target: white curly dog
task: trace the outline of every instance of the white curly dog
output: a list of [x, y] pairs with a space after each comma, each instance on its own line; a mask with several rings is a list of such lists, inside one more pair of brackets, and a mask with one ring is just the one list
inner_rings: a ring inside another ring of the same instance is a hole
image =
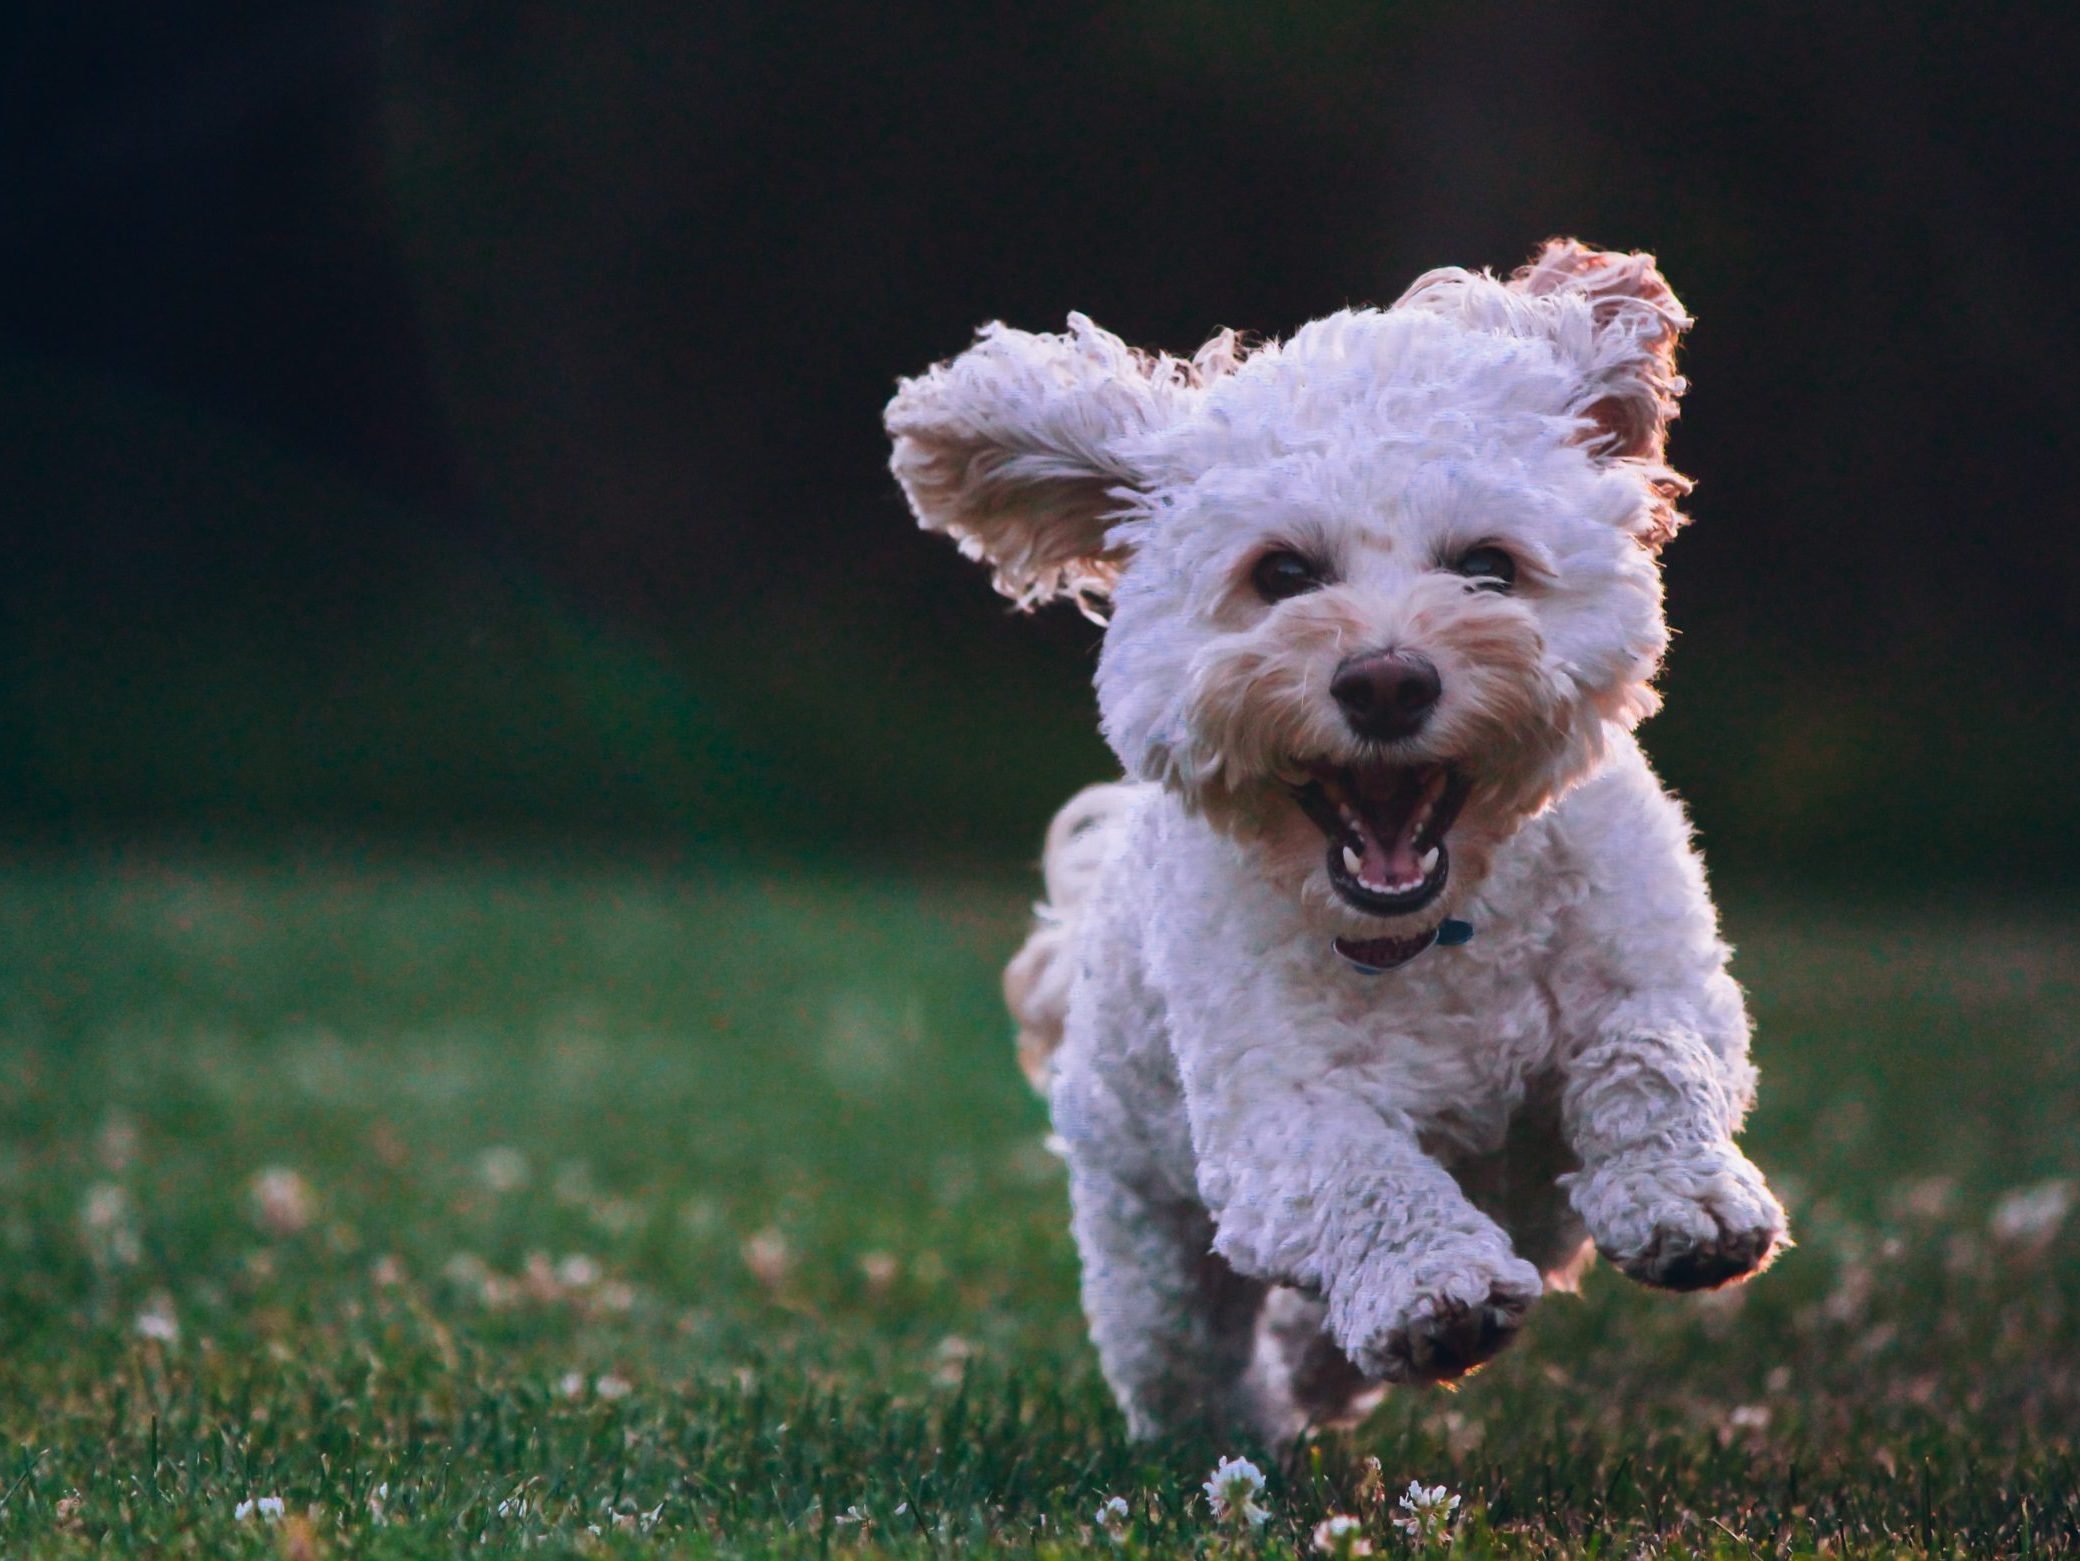
[[1135, 351], [1079, 315], [1057, 336], [986, 326], [968, 352], [902, 384], [887, 412], [895, 472], [923, 527], [953, 536], [1021, 606], [1069, 595], [1110, 617], [1096, 676], [1103, 728], [1128, 777], [1077, 796], [1050, 830], [1040, 924], [1005, 976], [1023, 1051], [1065, 1144], [1089, 1329], [1134, 1435], [1251, 1430], [1273, 1444], [1369, 1409], [1381, 1384], [1452, 1379], [1507, 1345], [1546, 1286], [1571, 1289], [1595, 1247], [1636, 1280], [1677, 1290], [1715, 1286], [1758, 1272], [1787, 1240], [1783, 1208], [1733, 1140], [1755, 1092], [1748, 1019], [1685, 818], [1634, 742], [1667, 640], [1657, 559], [1689, 486], [1662, 455], [1680, 392], [1673, 349], [1690, 321], [1649, 257], [1555, 241], [1508, 280], [1451, 268], [1424, 275], [1390, 309], [1345, 310], [1248, 352], [1225, 332], [1187, 361]]

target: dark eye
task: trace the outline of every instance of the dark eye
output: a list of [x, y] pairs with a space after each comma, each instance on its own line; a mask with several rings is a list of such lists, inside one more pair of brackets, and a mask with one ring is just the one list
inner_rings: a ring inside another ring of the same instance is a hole
[[1325, 583], [1324, 572], [1315, 562], [1294, 551], [1281, 550], [1268, 553], [1258, 560], [1252, 571], [1251, 579], [1256, 592], [1267, 602], [1278, 602], [1314, 591]]
[[1508, 591], [1516, 580], [1516, 564], [1510, 554], [1497, 546], [1480, 546], [1470, 550], [1458, 558], [1451, 567], [1478, 587], [1499, 591]]

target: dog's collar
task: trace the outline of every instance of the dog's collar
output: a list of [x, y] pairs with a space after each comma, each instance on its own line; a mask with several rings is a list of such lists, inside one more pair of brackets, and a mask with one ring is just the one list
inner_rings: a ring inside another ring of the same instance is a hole
[[1471, 923], [1448, 917], [1428, 933], [1405, 940], [1380, 940], [1361, 942], [1339, 938], [1332, 940], [1332, 950], [1351, 968], [1364, 975], [1379, 975], [1406, 965], [1433, 946], [1450, 947], [1467, 944], [1475, 932]]

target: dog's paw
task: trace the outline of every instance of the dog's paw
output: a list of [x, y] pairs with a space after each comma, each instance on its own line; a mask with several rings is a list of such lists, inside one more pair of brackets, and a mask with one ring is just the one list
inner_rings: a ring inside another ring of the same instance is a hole
[[1760, 1272], [1789, 1244], [1785, 1213], [1756, 1168], [1729, 1143], [1680, 1151], [1624, 1157], [1570, 1177], [1572, 1199], [1602, 1254], [1630, 1277], [1653, 1286], [1684, 1292], [1717, 1288]]
[[1444, 1382], [1461, 1376], [1491, 1359], [1512, 1341], [1544, 1286], [1537, 1270], [1502, 1247], [1447, 1254], [1430, 1253], [1404, 1266], [1388, 1260], [1381, 1284], [1362, 1295], [1335, 1320], [1339, 1344], [1359, 1370], [1372, 1379], [1401, 1384]]

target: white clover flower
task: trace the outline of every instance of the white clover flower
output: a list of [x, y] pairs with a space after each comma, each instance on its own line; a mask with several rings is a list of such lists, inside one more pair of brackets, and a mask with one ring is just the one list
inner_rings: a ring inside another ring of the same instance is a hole
[[633, 1385], [629, 1380], [616, 1374], [609, 1373], [597, 1376], [593, 1385], [596, 1396], [603, 1400], [617, 1400], [628, 1396], [633, 1390]]
[[901, 1267], [900, 1260], [891, 1253], [872, 1251], [861, 1255], [858, 1260], [858, 1266], [869, 1293], [877, 1297], [885, 1294], [893, 1285], [899, 1276]]
[[1095, 1521], [1100, 1530], [1115, 1542], [1124, 1541], [1130, 1517], [1129, 1505], [1124, 1498], [1113, 1495], [1100, 1504], [1095, 1513]]
[[1393, 1517], [1393, 1522], [1419, 1544], [1435, 1543], [1446, 1537], [1461, 1500], [1442, 1484], [1427, 1488], [1412, 1480], [1398, 1504], [1402, 1511]]
[[1221, 1522], [1245, 1521], [1250, 1527], [1259, 1527], [1267, 1521], [1270, 1513], [1252, 1499], [1264, 1489], [1265, 1478], [1261, 1470], [1247, 1459], [1222, 1457], [1204, 1486], [1214, 1517]]
[[255, 1499], [250, 1498], [237, 1504], [234, 1510], [234, 1520], [246, 1521], [256, 1517], [265, 1522], [280, 1522], [285, 1514], [285, 1501], [277, 1496], [268, 1496]]
[[525, 1155], [518, 1150], [507, 1146], [493, 1146], [482, 1151], [477, 1158], [475, 1168], [479, 1183], [495, 1194], [505, 1194], [517, 1191], [527, 1186], [531, 1178], [531, 1169]]
[[575, 1289], [585, 1289], [597, 1284], [601, 1277], [601, 1268], [596, 1260], [585, 1254], [568, 1254], [556, 1265], [555, 1279], [562, 1286]]
[[253, 1177], [249, 1190], [254, 1221], [268, 1234], [278, 1237], [292, 1236], [307, 1228], [316, 1216], [317, 1202], [315, 1193], [308, 1182], [296, 1171], [286, 1167], [267, 1167]]
[[102, 1183], [90, 1188], [82, 1202], [79, 1217], [84, 1243], [90, 1259], [97, 1268], [133, 1267], [141, 1260], [142, 1251], [137, 1211], [129, 1195], [122, 1187], [112, 1183]]
[[1363, 1536], [1362, 1520], [1348, 1514], [1332, 1514], [1317, 1525], [1313, 1534], [1313, 1545], [1316, 1550], [1339, 1561], [1372, 1555], [1372, 1543]]
[[1995, 1206], [1990, 1221], [1991, 1233], [1996, 1241], [2007, 1246], [2029, 1250], [2045, 1247], [2057, 1233], [2075, 1204], [2075, 1186], [2071, 1181], [2055, 1179], [2029, 1187], [2015, 1189], [2004, 1195]]
[[161, 1294], [153, 1297], [147, 1307], [136, 1315], [133, 1326], [138, 1336], [168, 1345], [178, 1344], [180, 1336], [180, 1325], [170, 1297]]
[[785, 1235], [775, 1227], [767, 1227], [753, 1234], [744, 1241], [740, 1249], [742, 1260], [757, 1282], [769, 1289], [778, 1289], [788, 1278], [794, 1256]]

